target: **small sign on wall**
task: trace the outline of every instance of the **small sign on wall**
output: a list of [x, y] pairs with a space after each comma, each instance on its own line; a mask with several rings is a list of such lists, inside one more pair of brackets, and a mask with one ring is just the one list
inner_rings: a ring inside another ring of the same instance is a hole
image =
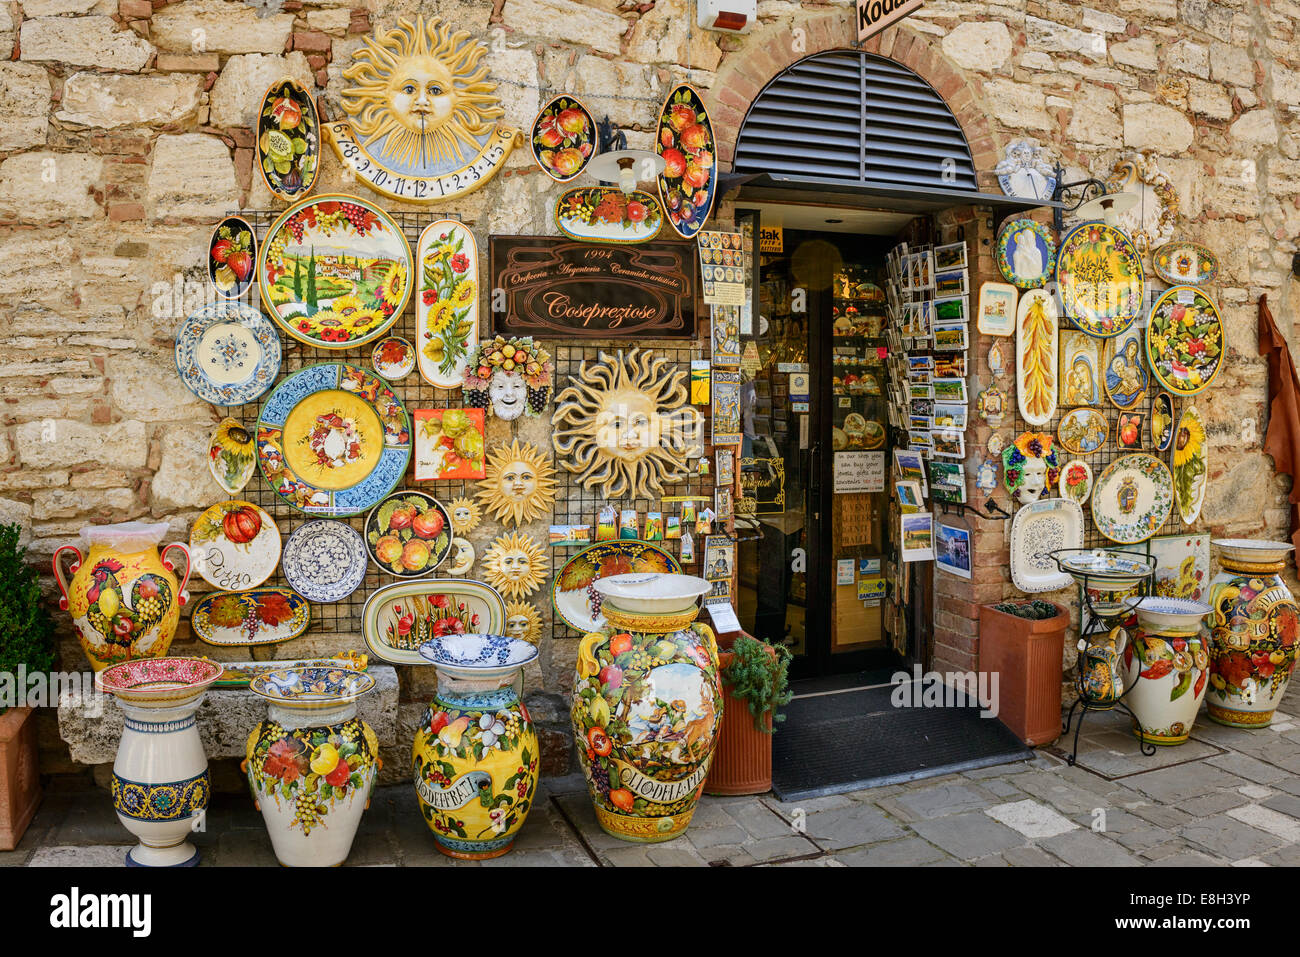
[[858, 41], [860, 42], [909, 15], [923, 5], [924, 0], [857, 0]]

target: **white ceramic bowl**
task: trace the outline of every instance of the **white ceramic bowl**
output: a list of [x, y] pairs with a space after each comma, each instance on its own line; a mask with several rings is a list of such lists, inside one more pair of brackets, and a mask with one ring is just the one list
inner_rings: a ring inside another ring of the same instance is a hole
[[1219, 549], [1221, 557], [1231, 561], [1254, 563], [1273, 563], [1285, 561], [1290, 552], [1295, 548], [1290, 542], [1241, 539], [1213, 539], [1211, 543]]
[[1148, 596], [1137, 602], [1136, 613], [1140, 621], [1157, 629], [1171, 628], [1193, 630], [1201, 619], [1212, 611], [1210, 604], [1195, 600]]
[[674, 614], [688, 611], [695, 606], [697, 599], [711, 591], [710, 583], [699, 577], [680, 574], [650, 573], [629, 573], [596, 580], [594, 586], [604, 599], [610, 600], [622, 611], [635, 614]]

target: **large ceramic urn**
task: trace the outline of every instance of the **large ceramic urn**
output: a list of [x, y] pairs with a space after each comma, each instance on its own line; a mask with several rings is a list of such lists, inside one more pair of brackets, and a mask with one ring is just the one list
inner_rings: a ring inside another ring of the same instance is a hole
[[356, 699], [375, 687], [374, 677], [350, 669], [308, 665], [269, 672], [252, 679], [250, 690], [268, 700], [268, 716], [248, 735], [244, 768], [255, 802], [262, 814], [278, 861], [285, 866], [338, 866], [346, 860], [363, 813], [368, 805], [381, 765], [376, 734], [356, 713]]
[[539, 746], [536, 732], [521, 697], [523, 667], [536, 659], [539, 649], [529, 642], [499, 635], [468, 634], [437, 637], [421, 645], [420, 654], [437, 668], [437, 690], [417, 729], [413, 750], [413, 776], [419, 806], [441, 852], [455, 858], [475, 860], [499, 857], [509, 851], [535, 800], [539, 762]]
[[1293, 547], [1290, 543], [1235, 539], [1214, 540], [1221, 568], [1210, 583], [1208, 598], [1211, 610], [1210, 686], [1206, 699], [1208, 716], [1216, 722], [1235, 727], [1255, 728], [1268, 726], [1285, 691], [1296, 660], [1300, 610], [1281, 576]]
[[1201, 601], [1145, 596], [1136, 607], [1138, 624], [1124, 650], [1126, 701], [1136, 720], [1135, 733], [1145, 741], [1160, 745], [1179, 745], [1187, 740], [1206, 690], [1209, 671], [1208, 635], [1203, 624], [1211, 606]]
[[614, 837], [637, 842], [661, 842], [679, 836], [689, 824], [707, 776], [722, 715], [723, 699], [715, 638], [709, 626], [695, 622], [697, 599], [711, 590], [708, 582], [691, 576], [668, 574], [632, 574], [612, 576], [595, 582], [607, 626], [586, 636], [580, 643], [571, 712], [575, 741], [600, 826]]

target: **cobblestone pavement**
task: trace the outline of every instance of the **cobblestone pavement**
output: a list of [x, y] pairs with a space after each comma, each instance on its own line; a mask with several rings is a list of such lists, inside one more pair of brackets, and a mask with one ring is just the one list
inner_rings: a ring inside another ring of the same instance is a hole
[[[609, 837], [598, 828], [580, 777], [545, 780], [535, 807], [510, 854], [482, 864], [455, 863], [437, 852], [408, 787], [382, 787], [364, 818], [347, 864], [354, 866], [1040, 866], [1199, 866], [1272, 866], [1300, 864], [1300, 698], [1292, 696], [1270, 729], [1250, 731], [1220, 727], [1201, 717], [1189, 743], [1144, 758], [1120, 714], [1089, 714], [1081, 742], [1078, 766], [1069, 767], [1061, 757], [1065, 739], [1028, 761], [803, 801], [781, 802], [775, 796], [704, 798], [685, 836], [661, 845], [634, 845]], [[0, 854], [0, 865], [121, 865], [131, 838], [117, 822], [104, 791], [49, 794], [18, 850]], [[205, 833], [194, 835], [206, 866], [276, 865], [260, 816], [244, 794], [216, 794]]]

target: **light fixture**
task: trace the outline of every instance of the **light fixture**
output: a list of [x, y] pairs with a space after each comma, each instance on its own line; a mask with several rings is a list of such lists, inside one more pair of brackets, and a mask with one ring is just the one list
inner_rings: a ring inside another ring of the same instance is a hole
[[599, 182], [617, 184], [622, 193], [629, 194], [635, 190], [638, 182], [648, 182], [654, 180], [664, 171], [666, 164], [662, 157], [650, 150], [626, 149], [626, 135], [620, 130], [616, 130], [607, 116], [600, 124], [601, 152], [587, 164], [587, 173]]
[[1114, 226], [1119, 215], [1128, 211], [1137, 205], [1139, 199], [1135, 194], [1127, 192], [1116, 192], [1103, 194], [1080, 205], [1076, 211], [1077, 215], [1085, 221], [1103, 220], [1108, 226]]

